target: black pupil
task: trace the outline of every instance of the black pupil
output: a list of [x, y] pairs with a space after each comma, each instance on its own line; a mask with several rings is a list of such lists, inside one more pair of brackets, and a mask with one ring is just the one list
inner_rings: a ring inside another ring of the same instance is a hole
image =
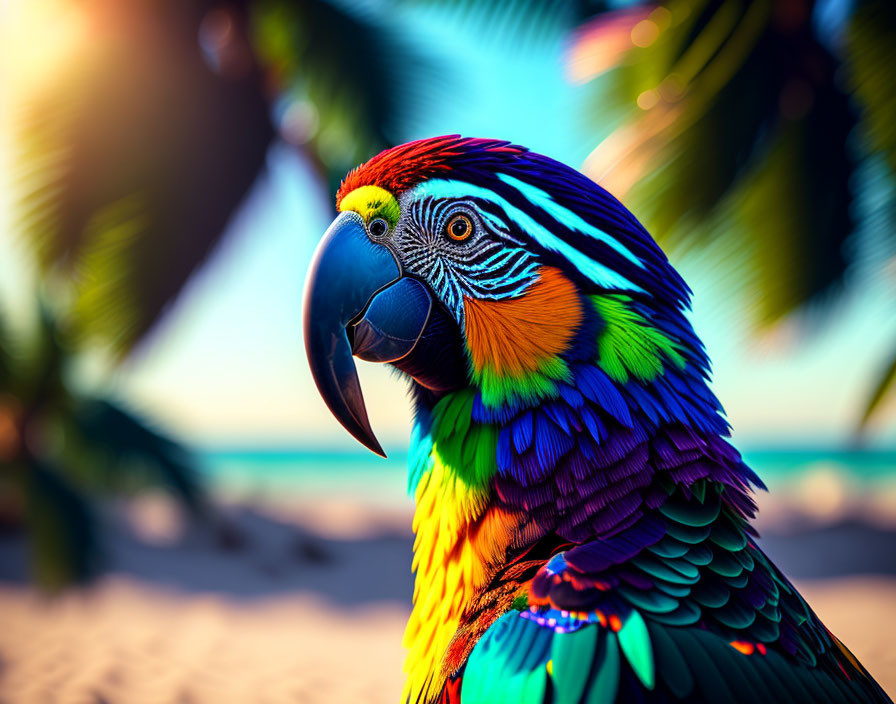
[[463, 218], [459, 218], [453, 222], [451, 228], [452, 234], [457, 238], [461, 238], [465, 236], [468, 229], [468, 224]]
[[381, 219], [376, 219], [370, 223], [370, 231], [373, 235], [378, 237], [384, 235], [387, 229], [385, 222]]

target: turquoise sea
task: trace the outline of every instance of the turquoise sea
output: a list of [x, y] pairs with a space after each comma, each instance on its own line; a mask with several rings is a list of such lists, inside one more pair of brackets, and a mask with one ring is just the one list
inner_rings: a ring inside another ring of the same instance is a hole
[[[335, 495], [381, 503], [401, 502], [406, 496], [406, 454], [393, 452], [386, 460], [363, 450], [290, 448], [215, 449], [204, 449], [200, 454], [203, 471], [211, 486], [243, 494], [298, 494], [304, 497]], [[757, 448], [744, 450], [745, 459], [771, 489], [789, 485], [795, 480], [819, 472], [836, 473], [860, 490], [873, 491], [875, 487], [896, 482], [896, 450], [848, 450], [797, 448]]]

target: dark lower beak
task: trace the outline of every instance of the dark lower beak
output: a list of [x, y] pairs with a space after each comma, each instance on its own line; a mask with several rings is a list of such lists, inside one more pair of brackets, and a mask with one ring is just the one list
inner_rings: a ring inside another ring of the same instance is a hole
[[344, 212], [337, 217], [325, 234], [314, 255], [306, 283], [304, 319], [305, 344], [312, 375], [324, 400], [336, 418], [361, 443], [378, 454], [385, 455], [370, 426], [352, 354], [371, 361], [394, 362], [411, 353], [427, 324], [432, 306], [429, 296], [422, 284], [401, 276], [401, 267], [388, 247], [369, 240], [360, 215]]

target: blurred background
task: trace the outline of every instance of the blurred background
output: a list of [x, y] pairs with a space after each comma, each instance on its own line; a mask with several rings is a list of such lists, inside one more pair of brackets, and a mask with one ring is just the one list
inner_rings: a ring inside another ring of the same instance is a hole
[[345, 171], [391, 144], [444, 133], [508, 139], [579, 168], [619, 197], [657, 237], [694, 291], [693, 321], [714, 362], [714, 387], [734, 428], [734, 442], [772, 490], [759, 497], [764, 547], [799, 585], [825, 621], [894, 693], [896, 651], [885, 630], [896, 617], [896, 78], [896, 4], [888, 0], [681, 0], [666, 2], [407, 0], [0, 0], [0, 638], [0, 702], [206, 702], [395, 701], [400, 688], [401, 634], [411, 595], [410, 501], [404, 476], [410, 412], [401, 384], [384, 369], [359, 363], [370, 416], [390, 458], [368, 455], [330, 417], [307, 372], [301, 335], [302, 282], [313, 249], [334, 214], [333, 193]]

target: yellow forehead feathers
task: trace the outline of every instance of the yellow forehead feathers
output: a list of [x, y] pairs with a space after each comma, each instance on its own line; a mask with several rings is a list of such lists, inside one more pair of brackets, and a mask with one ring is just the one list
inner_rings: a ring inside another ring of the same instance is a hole
[[371, 185], [364, 185], [352, 191], [342, 198], [338, 206], [339, 211], [353, 211], [361, 215], [366, 223], [378, 217], [384, 218], [388, 222], [390, 227], [396, 224], [400, 215], [400, 209], [396, 198], [389, 192], [379, 186]]

